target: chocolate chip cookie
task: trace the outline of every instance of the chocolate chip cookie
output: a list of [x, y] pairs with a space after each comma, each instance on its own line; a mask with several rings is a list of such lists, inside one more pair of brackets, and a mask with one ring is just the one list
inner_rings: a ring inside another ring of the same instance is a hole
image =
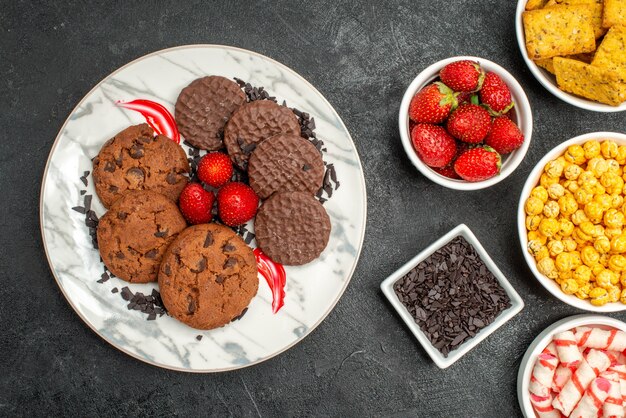
[[93, 175], [96, 192], [105, 207], [109, 208], [113, 203], [127, 192], [135, 190], [152, 190], [162, 194], [171, 200], [176, 201], [188, 181], [189, 164], [183, 148], [163, 135], [154, 136], [154, 132], [148, 123], [129, 127], [119, 133], [105, 143], [93, 161]]
[[213, 151], [223, 148], [223, 135], [225, 124], [230, 118], [233, 112], [246, 102], [246, 96], [237, 83], [226, 78], [218, 76], [208, 76], [195, 80], [182, 90], [178, 97], [175, 107], [175, 118], [181, 133], [186, 140], [197, 148]]
[[318, 257], [325, 248], [329, 239], [331, 228], [330, 218], [321, 203], [308, 193], [302, 192], [283, 192], [274, 194], [262, 204], [256, 216], [254, 224], [257, 243], [262, 250], [273, 260], [285, 265], [301, 265], [312, 261]]
[[115, 202], [100, 220], [97, 231], [98, 244], [101, 257], [105, 265], [114, 275], [128, 282], [141, 283], [157, 281], [158, 271], [161, 259], [167, 248], [177, 235], [187, 227], [186, 223], [176, 204], [163, 195], [153, 191], [144, 190], [129, 192]]
[[244, 241], [229, 228], [216, 224], [202, 224], [188, 228], [179, 235], [170, 246], [163, 258], [159, 273], [159, 286], [162, 299], [168, 311], [173, 317], [194, 328], [201, 329], [211, 329], [223, 326], [241, 314], [256, 294], [258, 289], [257, 265], [252, 249], [246, 245]]
[[233, 162], [242, 169], [246, 170], [249, 156], [259, 143], [268, 138], [280, 133], [300, 135], [300, 126], [297, 118], [290, 109], [268, 100], [258, 100], [242, 105], [232, 116], [225, 127], [224, 136], [224, 143]]
[[257, 147], [250, 157], [248, 167], [249, 182], [251, 186], [261, 199], [266, 199], [275, 192], [290, 191], [301, 191], [314, 195], [322, 185], [324, 173], [324, 164], [320, 153], [312, 143], [296, 135], [286, 134], [278, 134], [264, 141]]

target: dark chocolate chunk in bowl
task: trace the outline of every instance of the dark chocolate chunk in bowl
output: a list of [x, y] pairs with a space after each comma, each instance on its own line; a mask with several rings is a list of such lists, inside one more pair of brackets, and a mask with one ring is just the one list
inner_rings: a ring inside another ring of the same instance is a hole
[[381, 289], [406, 324], [436, 364], [441, 368], [448, 367], [523, 309], [523, 301], [494, 263], [468, 227], [461, 224], [420, 253], [391, 275], [381, 285]]

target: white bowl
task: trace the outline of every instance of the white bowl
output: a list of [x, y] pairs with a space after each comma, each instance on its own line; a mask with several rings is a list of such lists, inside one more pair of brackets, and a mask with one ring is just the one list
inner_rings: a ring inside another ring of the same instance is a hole
[[626, 323], [609, 317], [596, 315], [583, 314], [568, 317], [558, 321], [548, 327], [535, 338], [528, 348], [521, 362], [518, 373], [517, 386], [517, 390], [518, 400], [521, 410], [526, 418], [537, 417], [530, 402], [529, 389], [530, 377], [537, 357], [550, 342], [555, 334], [572, 329], [576, 327], [587, 326], [610, 327], [619, 329], [626, 332]]
[[[417, 339], [437, 366], [444, 369], [450, 366], [523, 309], [525, 303], [492, 260], [470, 229], [465, 224], [460, 224], [417, 255], [401, 267], [381, 283], [381, 290]], [[436, 251], [458, 236], [462, 236], [473, 246], [488, 269], [492, 272], [508, 295], [512, 305], [505, 310], [490, 324], [481, 330], [473, 337], [467, 340], [460, 346], [449, 353], [445, 358], [442, 353], [434, 347], [396, 295], [393, 286], [395, 282], [404, 276], [417, 265]]]
[[607, 132], [597, 132], [578, 136], [566, 141], [555, 147], [544, 156], [537, 164], [531, 172], [523, 188], [518, 206], [518, 231], [523, 253], [526, 261], [530, 269], [541, 284], [553, 295], [562, 301], [574, 307], [584, 310], [596, 312], [616, 312], [626, 310], [626, 305], [619, 302], [611, 303], [601, 306], [594, 306], [587, 300], [582, 300], [573, 295], [566, 295], [555, 281], [545, 276], [538, 271], [535, 260], [527, 250], [527, 246], [528, 242], [525, 221], [526, 215], [524, 207], [526, 201], [529, 196], [531, 191], [538, 183], [545, 166], [548, 162], [561, 156], [570, 145], [577, 144], [581, 145], [588, 141], [593, 139], [600, 140], [609, 139], [614, 141], [619, 145], [626, 145], [626, 134]]
[[[487, 188], [505, 179], [516, 169], [523, 159], [529, 147], [532, 135], [533, 121], [529, 101], [521, 86], [512, 75], [499, 65], [485, 59], [471, 56], [459, 56], [442, 60], [433, 64], [425, 69], [413, 80], [404, 93], [399, 112], [399, 128], [401, 140], [405, 151], [414, 166], [425, 176], [436, 183], [448, 188], [467, 191]], [[499, 175], [480, 182], [468, 182], [463, 180], [451, 179], [439, 174], [423, 163], [414, 150], [410, 136], [408, 111], [411, 100], [417, 92], [437, 78], [440, 70], [448, 64], [459, 60], [468, 60], [477, 61], [486, 72], [494, 72], [500, 76], [510, 89], [515, 106], [510, 112], [513, 112], [512, 119], [517, 123], [525, 138], [520, 148], [503, 157], [501, 171]]]
[[626, 110], [626, 101], [618, 106], [613, 106], [586, 99], [560, 90], [557, 85], [555, 76], [544, 69], [538, 66], [529, 58], [525, 44], [525, 34], [523, 24], [522, 15], [525, 10], [527, 0], [518, 0], [515, 20], [517, 38], [518, 44], [522, 55], [529, 69], [534, 76], [547, 90], [560, 99], [574, 106], [591, 111], [602, 112], [620, 112]]

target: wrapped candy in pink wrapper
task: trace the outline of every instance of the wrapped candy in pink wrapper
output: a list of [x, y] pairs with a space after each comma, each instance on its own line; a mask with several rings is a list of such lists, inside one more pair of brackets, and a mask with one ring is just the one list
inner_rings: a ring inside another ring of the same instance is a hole
[[567, 366], [575, 366], [582, 360], [583, 356], [578, 347], [578, 344], [574, 334], [572, 331], [565, 331], [560, 333], [555, 334], [553, 341], [555, 344], [560, 362]]
[[[553, 401], [553, 406], [568, 417], [572, 411], [584, 394], [586, 390], [594, 379], [601, 373], [608, 369], [611, 364], [610, 359], [607, 354], [602, 351], [591, 349], [585, 358], [581, 361], [579, 366], [560, 392]], [[560, 345], [557, 342], [557, 351]]]
[[549, 353], [545, 352], [538, 356], [531, 377], [529, 388], [530, 393], [540, 397], [547, 397], [550, 393], [555, 372], [559, 361], [557, 357]]
[[620, 364], [618, 365], [613, 365], [609, 367], [608, 371], [611, 372], [616, 373], [618, 377], [620, 386], [620, 390], [622, 397], [623, 405], [626, 406], [626, 365]]
[[555, 409], [552, 405], [553, 397], [550, 395], [546, 397], [541, 397], [534, 395], [531, 392], [530, 397], [531, 403], [538, 417], [539, 418], [561, 418], [561, 412]]
[[551, 341], [544, 349], [542, 352], [542, 353], [546, 353], [551, 354], [556, 357], [558, 358], [558, 353], [554, 341]]
[[620, 330], [613, 329], [611, 330], [606, 330], [599, 328], [578, 327], [576, 330], [575, 337], [578, 345], [582, 347], [623, 352], [626, 348], [626, 333]]
[[569, 416], [571, 418], [596, 418], [606, 399], [608, 398], [612, 383], [608, 380], [602, 377], [598, 377], [592, 381], [585, 393], [576, 407]]
[[567, 382], [569, 381], [573, 373], [577, 367], [565, 366], [561, 364], [556, 369], [552, 384], [552, 391], [559, 393]]
[[618, 373], [607, 370], [599, 376], [612, 382], [609, 392], [609, 396], [605, 400], [602, 408], [603, 418], [620, 418], [624, 417], [624, 410], [622, 396], [620, 386]]

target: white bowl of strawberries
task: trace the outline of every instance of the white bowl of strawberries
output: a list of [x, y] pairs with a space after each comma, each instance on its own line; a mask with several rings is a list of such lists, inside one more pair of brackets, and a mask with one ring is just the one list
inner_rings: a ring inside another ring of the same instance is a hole
[[399, 110], [399, 126], [402, 143], [410, 160], [421, 173], [431, 180], [445, 187], [460, 190], [477, 190], [492, 186], [508, 177], [522, 161], [529, 147], [533, 126], [532, 115], [528, 99], [522, 88], [512, 75], [499, 65], [485, 59], [468, 56], [447, 58], [429, 66], [416, 77], [406, 90]]

